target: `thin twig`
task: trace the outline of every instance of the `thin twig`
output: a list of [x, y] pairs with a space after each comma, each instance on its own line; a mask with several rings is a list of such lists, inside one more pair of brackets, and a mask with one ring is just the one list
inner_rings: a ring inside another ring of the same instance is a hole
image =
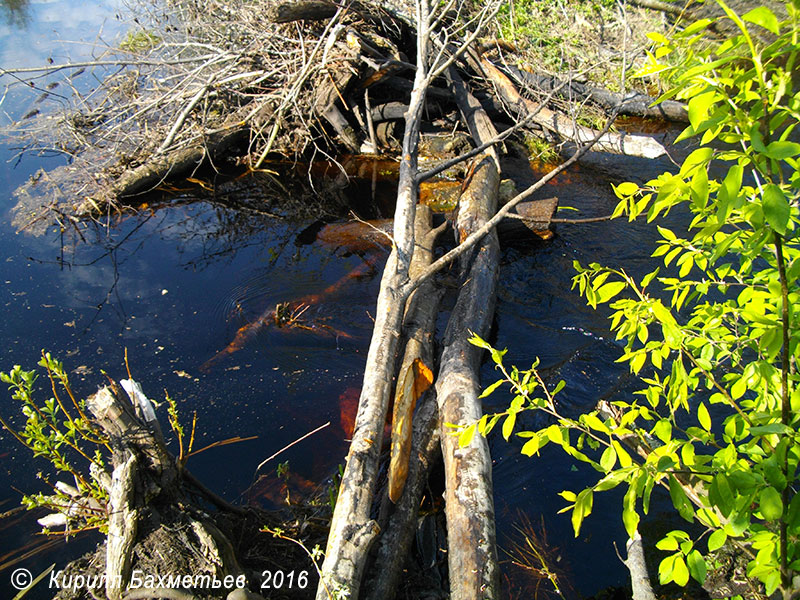
[[330, 420], [324, 424], [307, 433], [279, 450], [263, 461], [257, 466], [254, 475], [266, 464], [286, 450], [330, 425]]

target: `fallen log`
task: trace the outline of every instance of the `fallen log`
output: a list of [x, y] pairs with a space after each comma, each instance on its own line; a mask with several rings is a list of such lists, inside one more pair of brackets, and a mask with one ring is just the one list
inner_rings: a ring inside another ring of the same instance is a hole
[[[193, 142], [188, 146], [163, 155], [151, 157], [142, 165], [126, 171], [117, 178], [111, 190], [116, 198], [127, 198], [152, 191], [167, 180], [197, 169], [208, 160], [213, 162], [225, 156], [232, 147], [246, 141], [250, 128], [239, 120], [234, 120], [235, 122], [223, 127], [220, 131], [212, 133]], [[80, 212], [92, 212], [92, 201], [88, 201]]]
[[[451, 600], [491, 599], [499, 597], [499, 570], [497, 562], [492, 480], [492, 465], [486, 438], [478, 435], [461, 448], [452, 427], [465, 427], [479, 420], [483, 413], [479, 393], [480, 351], [469, 343], [470, 334], [487, 335], [493, 317], [500, 244], [493, 229], [460, 260], [462, 286], [445, 331], [439, 375], [436, 382], [437, 401], [439, 406], [441, 439], [446, 481], [446, 515], [448, 535], [448, 560]], [[460, 199], [455, 222], [457, 242], [461, 243], [490, 219], [496, 211], [499, 186], [499, 163], [496, 152], [492, 149], [476, 158], [468, 183]], [[497, 136], [493, 126], [475, 98], [471, 96], [453, 67], [448, 70], [448, 78], [464, 120], [478, 145]]]
[[282, 3], [274, 7], [269, 13], [269, 17], [272, 22], [280, 24], [303, 20], [324, 20], [333, 17], [336, 13], [338, 8], [334, 3], [318, 0], [302, 0], [298, 1]]
[[[407, 405], [405, 409], [395, 400], [392, 431], [392, 443], [389, 485], [389, 497], [395, 505], [384, 531], [380, 537], [367, 590], [367, 600], [381, 600], [393, 598], [413, 540], [421, 495], [426, 485], [429, 471], [439, 452], [438, 409], [432, 393], [428, 392], [421, 398], [420, 407], [413, 419], [413, 434], [411, 416], [414, 406]], [[400, 373], [404, 373], [418, 360], [432, 368], [434, 360], [433, 339], [439, 304], [443, 291], [430, 282], [425, 282], [409, 298], [405, 325], [406, 345]], [[409, 273], [412, 278], [432, 262], [434, 244], [439, 230], [431, 230], [431, 210], [424, 206], [417, 206], [415, 234], [416, 244]], [[396, 486], [401, 479], [403, 485]], [[392, 496], [394, 486], [396, 495]]]
[[[595, 139], [598, 132], [586, 127], [580, 126], [571, 119], [521, 96], [511, 80], [499, 69], [485, 58], [478, 59], [473, 57], [469, 62], [471, 66], [493, 83], [504, 101], [521, 119], [534, 114], [534, 121], [543, 128], [562, 138], [569, 139], [581, 145]], [[593, 146], [595, 150], [648, 158], [656, 158], [665, 154], [666, 150], [660, 143], [650, 137], [620, 133], [607, 132], [598, 138]]]
[[606, 89], [571, 80], [567, 81], [551, 75], [529, 72], [507, 64], [506, 69], [520, 85], [531, 88], [544, 93], [555, 93], [559, 96], [572, 100], [589, 100], [606, 109], [615, 111], [620, 115], [656, 118], [679, 122], [688, 122], [688, 113], [686, 104], [669, 99], [655, 105], [656, 99], [646, 94], [634, 92], [625, 95], [613, 92]]
[[[378, 473], [380, 449], [393, 381], [400, 329], [410, 289], [406, 290], [409, 278], [408, 271], [414, 247], [415, 214], [418, 198], [418, 187], [415, 180], [418, 170], [417, 151], [425, 91], [430, 82], [427, 73], [427, 51], [423, 43], [417, 59], [417, 69], [406, 118], [394, 221], [394, 244], [382, 276], [375, 314], [375, 323], [367, 358], [355, 427], [333, 515], [316, 600], [327, 600], [330, 590], [347, 590], [350, 600], [357, 600], [368, 553], [380, 530], [371, 513]], [[423, 14], [418, 25], [420, 30], [427, 29], [427, 4], [422, 2]], [[419, 40], [427, 39], [427, 31], [418, 31]]]

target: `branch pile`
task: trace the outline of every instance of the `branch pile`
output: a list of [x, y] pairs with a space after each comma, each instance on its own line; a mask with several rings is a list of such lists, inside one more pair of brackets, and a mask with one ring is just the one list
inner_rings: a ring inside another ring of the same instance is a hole
[[[8, 90], [21, 85], [42, 92], [34, 107], [14, 128], [28, 150], [58, 152], [70, 156], [69, 164], [38, 175], [17, 190], [16, 227], [23, 228], [57, 219], [61, 228], [80, 217], [103, 214], [122, 207], [171, 180], [210, 166], [218, 170], [235, 162], [258, 170], [273, 156], [311, 159], [363, 152], [396, 154], [411, 91], [417, 53], [414, 7], [398, 3], [349, 2], [337, 4], [324, 0], [258, 3], [245, 0], [178, 0], [162, 13], [138, 16], [136, 26], [119, 48], [113, 48], [97, 60], [0, 71]], [[597, 103], [604, 108], [650, 114], [646, 95], [621, 96], [544, 74], [531, 74], [514, 67], [514, 47], [489, 40], [474, 45], [462, 66], [468, 69], [477, 95], [502, 131], [520, 119], [528, 119], [525, 128], [554, 142], [588, 142], [594, 132], [576, 123], [577, 106], [564, 105], [573, 113], [555, 110], [557, 95]], [[426, 90], [426, 117], [434, 128], [447, 131], [458, 125], [457, 106], [442, 77]], [[610, 133], [600, 142], [607, 151], [654, 156], [664, 150], [650, 138]], [[462, 37], [478, 23], [456, 2], [437, 24]], [[56, 113], [45, 112], [46, 101], [68, 101], [69, 109]], [[91, 76], [102, 83], [90, 90], [82, 82]], [[671, 107], [668, 118], [683, 118], [680, 107]]]

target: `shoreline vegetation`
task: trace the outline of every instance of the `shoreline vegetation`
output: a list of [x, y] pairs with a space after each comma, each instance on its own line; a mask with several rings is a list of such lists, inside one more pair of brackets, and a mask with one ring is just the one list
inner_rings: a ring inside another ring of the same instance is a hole
[[[65, 571], [104, 574], [107, 598], [279, 597], [264, 592], [270, 557], [284, 552], [312, 584], [276, 592], [287, 598], [390, 598], [402, 593], [462, 600], [503, 597], [495, 536], [491, 461], [485, 436], [473, 435], [482, 413], [478, 371], [483, 351], [468, 341], [475, 335], [487, 340], [493, 316], [499, 257], [498, 224], [521, 220], [532, 239], [547, 239], [557, 206], [557, 200], [531, 200], [532, 196], [591, 150], [655, 159], [668, 153], [658, 140], [614, 125], [619, 115], [683, 124], [690, 119], [684, 104], [670, 100], [653, 109], [660, 83], [650, 79], [647, 88], [633, 89], [630, 74], [647, 64], [648, 31], [664, 35], [680, 27], [683, 6], [658, 2], [474, 2], [454, 0], [443, 2], [272, 2], [176, 0], [146, 11], [123, 43], [98, 61], [2, 71], [3, 83], [43, 88], [56, 79], [74, 91], [74, 103], [66, 113], [26, 115], [13, 130], [29, 152], [63, 152], [69, 163], [33, 178], [16, 191], [15, 227], [35, 234], [54, 227], [78, 235], [86, 220], [112, 219], [168, 191], [170, 183], [208, 178], [236, 168], [279, 183], [272, 161], [314, 164], [355, 155], [377, 156], [397, 163], [397, 201], [390, 236], [391, 253], [383, 273], [374, 326], [349, 454], [322, 527], [319, 508], [297, 507], [289, 524], [251, 507], [234, 506], [209, 491], [186, 470], [184, 456], [171, 455], [146, 395], [109, 386], [86, 400], [88, 431], [110, 451], [92, 472], [108, 534], [108, 543]], [[430, 473], [441, 460], [445, 477], [433, 486], [445, 494], [447, 581], [434, 584], [403, 570], [413, 550], [421, 502], [430, 502]], [[127, 590], [134, 569], [154, 574], [209, 572], [221, 580], [246, 574], [250, 590]], [[521, 148], [550, 157], [548, 172], [524, 191], [504, 187], [503, 156]], [[443, 339], [434, 341], [435, 323], [444, 289], [437, 275], [446, 268], [458, 281], [458, 294]], [[534, 545], [531, 577], [561, 597], [568, 586]], [[422, 187], [441, 183], [457, 190], [444, 220], [420, 200]], [[304, 300], [265, 316], [271, 326], [300, 326]], [[100, 86], [79, 94], [72, 82], [84, 69], [102, 73]], [[648, 577], [639, 546], [626, 562], [634, 579]], [[421, 140], [427, 144], [437, 135], [445, 139], [428, 158], [419, 154]], [[267, 208], [279, 217], [299, 208], [284, 196], [284, 204]], [[456, 242], [437, 253], [439, 235], [450, 227]], [[174, 435], [183, 435], [178, 422], [169, 416]], [[91, 597], [62, 591], [60, 599]], [[45, 361], [55, 392], [54, 367]], [[69, 524], [69, 505], [60, 511]], [[172, 558], [159, 560], [167, 546]]]

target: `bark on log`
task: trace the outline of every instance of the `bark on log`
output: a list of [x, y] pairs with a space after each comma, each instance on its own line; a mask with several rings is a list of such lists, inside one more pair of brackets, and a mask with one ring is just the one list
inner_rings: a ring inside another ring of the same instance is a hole
[[[417, 173], [417, 148], [426, 88], [430, 83], [426, 74], [426, 47], [422, 44], [407, 114], [400, 167], [394, 226], [394, 246], [383, 272], [375, 315], [375, 323], [365, 368], [365, 374], [354, 431], [331, 524], [320, 584], [317, 590], [317, 600], [325, 600], [336, 590], [347, 590], [350, 600], [358, 600], [361, 578], [369, 549], [378, 532], [377, 525], [370, 515], [377, 479], [379, 454], [390, 396], [399, 335], [407, 297], [411, 290], [404, 291], [409, 280], [408, 271], [414, 247], [415, 212], [418, 198]], [[427, 27], [427, 6], [423, 3], [420, 29]], [[421, 30], [419, 37], [424, 40], [427, 33]]]
[[[486, 77], [493, 82], [502, 98], [521, 119], [535, 113], [534, 121], [543, 128], [561, 137], [580, 143], [585, 143], [594, 139], [597, 133], [592, 129], [578, 125], [568, 118], [521, 96], [511, 80], [487, 59], [480, 59], [477, 66]], [[609, 132], [599, 138], [593, 149], [608, 152], [654, 159], [667, 153], [662, 145], [650, 137]], [[476, 63], [478, 59], [473, 59], [472, 64]]]
[[588, 99], [602, 107], [611, 110], [618, 110], [618, 114], [623, 115], [665, 119], [669, 121], [688, 122], [688, 115], [687, 108], [684, 103], [672, 100], [666, 100], [654, 106], [655, 98], [642, 93], [635, 92], [624, 95], [610, 91], [606, 89], [585, 84], [575, 81], [567, 81], [554, 76], [537, 73], [533, 73], [508, 65], [508, 71], [520, 85], [528, 86], [545, 93], [555, 92], [560, 96], [571, 100], [580, 99]]
[[637, 531], [634, 538], [629, 540], [627, 544], [627, 557], [623, 562], [629, 570], [631, 576], [632, 592], [633, 600], [655, 600], [655, 596], [652, 589], [646, 565], [641, 535]]
[[269, 18], [274, 23], [286, 23], [303, 20], [323, 20], [328, 19], [334, 16], [338, 8], [335, 4], [329, 2], [314, 0], [302, 0], [297, 2], [284, 3], [277, 5], [270, 13]]
[[[399, 372], [401, 376], [407, 373], [417, 359], [431, 371], [434, 367], [433, 346], [433, 338], [436, 316], [441, 293], [432, 281], [426, 281], [408, 299], [404, 326], [406, 341], [403, 360]], [[389, 497], [394, 502], [398, 501], [408, 472], [411, 437], [411, 426], [400, 427], [399, 421], [403, 420], [410, 425], [414, 408], [413, 404], [409, 406], [403, 406], [396, 399], [394, 405], [390, 472], [389, 479]], [[429, 207], [420, 204], [416, 209], [415, 224], [415, 246], [409, 269], [409, 277], [414, 278], [432, 263], [435, 241], [439, 231], [432, 229], [432, 213]]]
[[[105, 554], [106, 596], [112, 600], [120, 599], [129, 583], [134, 565], [134, 551], [145, 522], [152, 529], [154, 523], [181, 529], [188, 525], [193, 530], [196, 547], [175, 549], [202, 557], [196, 565], [204, 571], [217, 576], [242, 574], [230, 543], [218, 529], [209, 523], [193, 519], [181, 487], [178, 465], [166, 449], [154, 424], [148, 424], [136, 414], [153, 415], [153, 407], [143, 394], [129, 392], [132, 404], [114, 395], [110, 388], [106, 387], [87, 399], [87, 407], [97, 422], [108, 436], [112, 450], [113, 472], [109, 482], [108, 517], [108, 538]], [[136, 389], [138, 384], [129, 381], [131, 389]]]
[[189, 146], [164, 155], [150, 158], [143, 164], [122, 174], [113, 185], [112, 192], [118, 198], [124, 198], [146, 193], [153, 190], [168, 179], [179, 176], [198, 168], [207, 160], [215, 161], [225, 156], [230, 148], [245, 141], [249, 133], [249, 126], [238, 121], [221, 130], [195, 142]]
[[[496, 599], [499, 593], [499, 570], [497, 564], [491, 462], [487, 439], [477, 434], [466, 447], [461, 448], [449, 425], [467, 426], [482, 417], [479, 376], [480, 351], [468, 342], [470, 332], [486, 337], [493, 317], [499, 256], [499, 245], [496, 231], [491, 231], [461, 261], [463, 284], [446, 329], [439, 375], [436, 384], [446, 483], [446, 514], [448, 534], [448, 559], [451, 600]], [[496, 211], [499, 186], [499, 166], [496, 155], [487, 153], [478, 156], [470, 181], [460, 200], [455, 223], [459, 243], [486, 222]], [[493, 126], [475, 98], [470, 95], [455, 71], [450, 69], [448, 76], [464, 118], [478, 145], [496, 136]]]
[[[431, 390], [423, 396], [414, 419], [413, 433], [404, 489], [396, 504], [385, 531], [381, 535], [374, 562], [373, 573], [367, 588], [367, 600], [382, 600], [393, 598], [414, 537], [415, 526], [419, 508], [419, 500], [427, 482], [429, 470], [439, 452], [438, 409]], [[433, 283], [425, 282], [409, 299], [406, 321], [406, 331], [407, 341], [401, 374], [417, 357], [432, 368], [433, 364], [433, 336], [442, 290], [436, 289]], [[434, 242], [438, 232], [431, 229], [431, 210], [421, 204], [417, 208], [415, 234], [417, 242], [409, 271], [412, 278], [432, 262]]]
[[331, 74], [326, 83], [316, 90], [313, 102], [313, 111], [321, 116], [329, 122], [336, 132], [341, 142], [353, 153], [358, 153], [361, 143], [359, 137], [337, 105], [347, 93], [349, 87], [357, 75], [357, 71], [354, 67], [354, 61], [346, 60], [345, 64]]

